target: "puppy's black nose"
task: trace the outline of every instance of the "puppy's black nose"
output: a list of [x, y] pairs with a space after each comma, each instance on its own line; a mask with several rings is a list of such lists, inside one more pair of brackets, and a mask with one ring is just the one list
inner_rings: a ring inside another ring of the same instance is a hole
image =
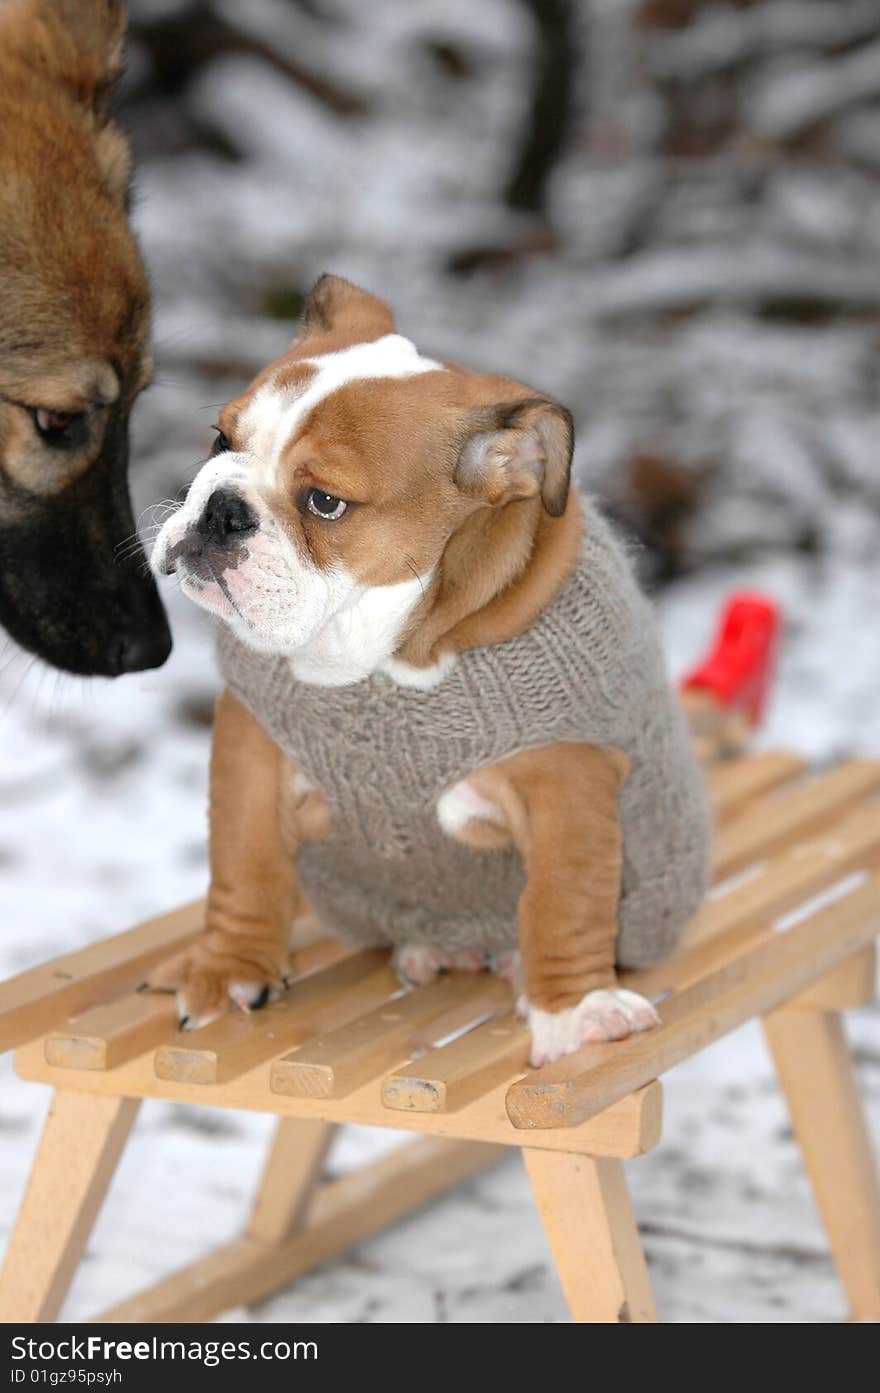
[[258, 520], [253, 511], [239, 493], [232, 489], [218, 488], [209, 497], [195, 528], [198, 535], [205, 541], [224, 544], [234, 537], [240, 537], [258, 530]]

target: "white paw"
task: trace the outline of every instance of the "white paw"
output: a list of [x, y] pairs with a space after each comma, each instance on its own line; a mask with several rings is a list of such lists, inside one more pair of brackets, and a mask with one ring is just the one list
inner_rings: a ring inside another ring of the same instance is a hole
[[454, 652], [442, 655], [434, 664], [427, 667], [419, 668], [393, 656], [385, 660], [382, 666], [384, 670], [398, 686], [428, 690], [434, 688], [439, 684], [455, 664], [457, 656]]
[[412, 944], [401, 946], [395, 949], [392, 960], [393, 967], [405, 985], [427, 985], [440, 973], [451, 971], [482, 971], [488, 967], [487, 955], [479, 950], [465, 950], [448, 953], [428, 945]]
[[584, 1044], [625, 1038], [631, 1034], [649, 1029], [659, 1024], [660, 1018], [653, 1005], [637, 993], [621, 988], [597, 990], [587, 993], [578, 1005], [558, 1012], [549, 1012], [531, 1006], [521, 998], [532, 1039], [530, 1062], [534, 1067], [541, 1067], [577, 1050]]

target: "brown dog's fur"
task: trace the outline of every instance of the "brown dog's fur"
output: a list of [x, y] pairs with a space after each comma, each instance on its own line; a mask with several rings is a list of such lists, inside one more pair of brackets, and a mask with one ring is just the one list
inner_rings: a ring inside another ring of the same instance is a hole
[[[112, 673], [162, 662], [170, 649], [170, 637], [152, 579], [144, 573], [144, 555], [134, 546], [124, 558], [116, 550], [135, 533], [127, 486], [127, 424], [132, 402], [151, 377], [149, 287], [125, 210], [130, 160], [126, 140], [107, 117], [108, 96], [121, 62], [125, 15], [122, 0], [9, 0], [0, 7], [0, 406], [0, 621], [24, 647], [71, 671]], [[76, 414], [76, 429], [48, 439], [37, 427], [37, 411]]]

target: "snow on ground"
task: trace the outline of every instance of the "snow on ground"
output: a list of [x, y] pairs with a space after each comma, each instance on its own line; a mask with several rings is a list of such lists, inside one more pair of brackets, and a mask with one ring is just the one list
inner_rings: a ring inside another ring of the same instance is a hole
[[[523, 229], [494, 197], [517, 120], [529, 33], [513, 0], [414, 6], [335, 3], [349, 27], [320, 26], [303, 6], [295, 51], [370, 97], [372, 112], [355, 123], [332, 113], [252, 57], [218, 57], [184, 95], [186, 112], [226, 132], [247, 157], [234, 165], [198, 148], [142, 158], [136, 214], [155, 286], [159, 380], [138, 406], [134, 444], [138, 506], [175, 496], [206, 454], [216, 407], [287, 343], [293, 323], [266, 313], [267, 295], [295, 297], [325, 268], [346, 274], [391, 298], [403, 329], [428, 350], [525, 377], [570, 403], [577, 415], [579, 479], [604, 492], [633, 451], [660, 448], [693, 466], [719, 462], [706, 503], [687, 524], [688, 554], [699, 567], [658, 594], [658, 617], [675, 675], [701, 651], [722, 598], [735, 586], [762, 586], [782, 600], [788, 625], [777, 690], [762, 741], [802, 748], [818, 760], [880, 749], [880, 704], [877, 332], [872, 314], [801, 323], [754, 313], [755, 301], [775, 290], [877, 306], [878, 186], [845, 170], [834, 175], [831, 222], [826, 177], [780, 168], [756, 205], [721, 162], [674, 180], [644, 153], [600, 163], [577, 141], [555, 175], [551, 200], [562, 247], [513, 271], [457, 281], [440, 268], [454, 250]], [[11, 974], [203, 892], [205, 881], [205, 793], [213, 677], [209, 624], [169, 591], [177, 648], [162, 672], [91, 685], [37, 671], [10, 650], [0, 671], [0, 862], [6, 930], [0, 937], [0, 975]], [[664, 1144], [628, 1168], [663, 1317], [675, 1321], [835, 1321], [844, 1309], [756, 1027], [743, 1029], [669, 1077]], [[556, 1321], [567, 1318], [519, 1161], [515, 1156], [426, 1211], [239, 1317], [250, 1320]], [[127, 1294], [237, 1231], [258, 1170], [270, 1119], [149, 1103], [143, 1111], [64, 1314], [76, 1320]], [[0, 1242], [7, 1235], [46, 1108], [45, 1090], [16, 1082], [8, 1057], [0, 1060]], [[874, 1128], [880, 1128], [880, 1013], [873, 1007], [851, 1017], [862, 1087]], [[451, 87], [418, 44], [425, 27], [474, 51], [477, 78]], [[612, 102], [621, 70], [618, 7], [598, 4], [598, 40], [615, 59], [596, 77], [600, 99]], [[331, 1162], [343, 1169], [391, 1142], [387, 1134], [347, 1130]], [[287, 42], [276, 0], [247, 10], [260, 33]], [[647, 215], [656, 236], [629, 257], [620, 249]], [[696, 62], [683, 39], [668, 41], [666, 64]], [[633, 98], [625, 112], [632, 130], [654, 110]], [[136, 93], [144, 56], [132, 52], [131, 81]], [[711, 55], [725, 34], [710, 28], [702, 38]], [[762, 121], [780, 121], [768, 98]]]

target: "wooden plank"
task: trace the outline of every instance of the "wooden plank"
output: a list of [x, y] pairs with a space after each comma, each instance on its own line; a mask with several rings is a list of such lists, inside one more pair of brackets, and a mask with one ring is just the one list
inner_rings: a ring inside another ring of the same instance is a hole
[[55, 1092], [22, 1204], [12, 1233], [0, 1282], [0, 1321], [8, 1323], [51, 1321], [55, 1318], [67, 1292], [139, 1108], [140, 1100], [124, 1097], [94, 1097], [68, 1092]]
[[786, 1004], [786, 1009], [838, 1011], [864, 1006], [873, 1001], [877, 994], [877, 945], [873, 943], [842, 963], [829, 974], [813, 983], [806, 991], [790, 999]]
[[129, 993], [108, 1004], [95, 1007], [75, 1018], [67, 1028], [62, 1028], [45, 1038], [44, 1052], [47, 1063], [57, 1068], [105, 1069], [117, 1066], [133, 1056], [155, 1047], [177, 1031], [177, 1012], [174, 996], [142, 993]]
[[718, 934], [732, 927], [747, 928], [786, 913], [854, 871], [874, 869], [880, 860], [880, 805], [868, 804], [858, 807], [828, 828], [780, 851], [768, 861], [761, 872], [706, 903], [689, 926], [685, 941], [686, 945]]
[[153, 1059], [158, 1078], [201, 1085], [214, 1085], [241, 1074], [261, 1062], [266, 1062], [319, 1031], [331, 1029], [387, 999], [400, 985], [384, 951], [369, 950], [349, 955], [335, 965], [294, 984], [282, 1000], [255, 1013], [234, 1012], [197, 1031], [181, 1032], [176, 1043], [160, 1046]]
[[857, 809], [833, 831], [784, 851], [769, 861], [761, 874], [705, 905], [690, 927], [683, 946], [670, 960], [656, 967], [621, 973], [622, 984], [649, 997], [673, 990], [679, 990], [739, 955], [745, 948], [766, 938], [774, 921], [844, 879], [855, 870], [876, 870], [880, 864], [880, 809], [871, 805]]
[[128, 931], [102, 940], [88, 947], [52, 960], [0, 984], [0, 1051], [45, 1033], [69, 1016], [120, 993], [135, 988], [155, 964], [185, 946], [201, 929], [205, 904], [201, 899], [145, 922]]
[[716, 840], [713, 863], [716, 878], [722, 878], [751, 865], [798, 837], [804, 837], [829, 824], [853, 803], [880, 788], [880, 761], [852, 760], [841, 764], [794, 790], [767, 794], [753, 800], [744, 811], [720, 828]]
[[[58, 1068], [104, 1069], [114, 1067], [136, 1055], [173, 1039], [177, 1032], [177, 1012], [174, 994], [144, 993], [136, 992], [91, 1009], [47, 1037], [45, 1044], [45, 1056], [48, 1063]], [[295, 981], [351, 955], [352, 949], [334, 940], [321, 939], [302, 948], [293, 956]]]
[[768, 750], [718, 763], [707, 772], [707, 779], [711, 805], [717, 823], [725, 821], [740, 811], [751, 800], [797, 778], [804, 773], [808, 766], [805, 758], [789, 752]]
[[325, 1184], [317, 1195], [307, 1223], [284, 1242], [271, 1245], [247, 1237], [229, 1243], [144, 1292], [104, 1311], [97, 1319], [100, 1323], [131, 1322], [191, 1322], [208, 1320], [232, 1306], [249, 1305], [264, 1298], [298, 1276], [359, 1243], [494, 1162], [498, 1156], [498, 1148], [473, 1142], [452, 1142], [426, 1138], [400, 1147], [365, 1168]]
[[507, 1095], [507, 1113], [516, 1128], [562, 1127], [582, 1121], [753, 1017], [773, 1009], [870, 943], [880, 930], [880, 879], [875, 876], [843, 899], [812, 915], [789, 933], [775, 934], [661, 1004], [662, 1025], [621, 1041], [592, 1045], [511, 1085]]
[[644, 1255], [625, 1180], [622, 1162], [611, 1158], [597, 1159], [525, 1148], [523, 1156], [554, 1261], [574, 1321], [580, 1323], [656, 1323], [656, 1312]]
[[382, 1100], [387, 1109], [423, 1112], [450, 1112], [461, 1107], [514, 1073], [520, 1073], [528, 1066], [529, 1034], [523, 1022], [511, 1013], [489, 1021], [443, 1047], [429, 1051], [425, 1056], [390, 1075], [382, 1084]]
[[791, 1010], [785, 1007], [765, 1016], [765, 1031], [788, 1106], [793, 1127], [828, 1235], [836, 1266], [847, 1293], [853, 1318], [880, 1320], [880, 1186], [849, 1049], [840, 1016], [834, 1012]]
[[[703, 914], [703, 942], [684, 949], [666, 964], [644, 971], [621, 974], [625, 985], [650, 997], [661, 990], [681, 990], [730, 961], [735, 961], [750, 942], [765, 939], [772, 920], [854, 870], [880, 863], [880, 811], [873, 808], [860, 808], [834, 833], [780, 855], [765, 874], [707, 906]], [[436, 1112], [460, 1106], [483, 1087], [492, 1087], [506, 1068], [511, 1071], [525, 1071], [529, 1040], [524, 1027], [514, 1028], [504, 1041], [484, 1027], [443, 1050], [435, 1050], [412, 1066], [402, 1068], [388, 1078], [382, 1094], [388, 1108]]]
[[493, 975], [461, 972], [448, 975], [381, 1006], [333, 1032], [306, 1042], [300, 1049], [274, 1062], [271, 1075], [271, 1091], [311, 1097], [344, 1097], [360, 1085], [411, 1057], [414, 1053], [493, 1011], [498, 1012], [511, 1008], [511, 987]]
[[[317, 1099], [275, 1094], [270, 1091], [270, 1075], [264, 1060], [242, 1074], [210, 1087], [156, 1077], [151, 1054], [138, 1055], [117, 1068], [105, 1071], [67, 1070], [63, 1075], [45, 1063], [42, 1040], [23, 1045], [15, 1054], [15, 1067], [22, 1080], [54, 1084], [63, 1077], [65, 1090], [107, 1096], [125, 1094], [207, 1106], [409, 1131], [443, 1137], [469, 1139], [520, 1147], [529, 1139], [512, 1126], [504, 1108], [509, 1077], [454, 1113], [393, 1112], [383, 1105], [380, 1080], [373, 1079], [343, 1099]], [[540, 1147], [587, 1154], [627, 1157], [643, 1154], [658, 1144], [662, 1121], [662, 1089], [654, 1082], [579, 1127], [540, 1133]]]

